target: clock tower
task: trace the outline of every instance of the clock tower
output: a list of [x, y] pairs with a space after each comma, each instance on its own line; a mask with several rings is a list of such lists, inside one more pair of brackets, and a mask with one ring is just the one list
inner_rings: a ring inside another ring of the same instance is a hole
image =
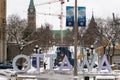
[[32, 0], [30, 0], [30, 2], [28, 10], [28, 28], [33, 32], [37, 31], [36, 30], [36, 10], [34, 5], [34, 1]]

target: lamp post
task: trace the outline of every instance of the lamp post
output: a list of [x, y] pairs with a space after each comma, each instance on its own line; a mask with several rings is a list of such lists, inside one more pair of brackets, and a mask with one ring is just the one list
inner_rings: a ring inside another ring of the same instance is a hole
[[104, 51], [103, 54], [107, 54], [106, 53], [105, 49], [106, 51], [106, 45], [105, 47], [104, 45], [103, 50]]
[[89, 61], [90, 54], [89, 49], [90, 48], [86, 48], [87, 54], [87, 60]]
[[78, 44], [77, 36], [78, 30], [78, 26], [77, 22], [78, 24], [77, 17], [77, 0], [75, 0], [75, 16], [74, 29], [74, 35], [75, 39], [74, 40], [74, 80], [77, 80], [77, 74], [78, 76], [77, 71], [78, 73], [77, 68], [77, 42]]
[[116, 46], [112, 45], [111, 44], [110, 49], [112, 49], [112, 52], [110, 52], [110, 64], [112, 64], [112, 57], [114, 54], [114, 47]]
[[22, 44], [24, 44], [22, 40], [20, 43], [20, 52], [22, 55], [23, 47], [24, 45]]
[[35, 53], [39, 53], [39, 46], [37, 45], [36, 44], [34, 49]]
[[[24, 54], [23, 53], [24, 42], [22, 40], [20, 43], [20, 54]], [[23, 63], [22, 65], [23, 61], [23, 58], [21, 58], [20, 61], [19, 65], [20, 64], [18, 67], [20, 70], [23, 68]]]
[[94, 47], [92, 44], [90, 50], [91, 48], [91, 53], [93, 56], [93, 51]]
[[42, 51], [42, 50], [43, 49], [39, 48], [39, 52], [41, 55]]

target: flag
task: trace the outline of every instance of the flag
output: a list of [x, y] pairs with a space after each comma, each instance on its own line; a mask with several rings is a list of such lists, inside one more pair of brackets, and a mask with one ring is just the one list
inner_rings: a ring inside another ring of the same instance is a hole
[[67, 6], [66, 9], [66, 26], [69, 27], [73, 27], [74, 25], [74, 7], [72, 6]]
[[85, 27], [86, 25], [86, 7], [78, 7], [78, 27]]

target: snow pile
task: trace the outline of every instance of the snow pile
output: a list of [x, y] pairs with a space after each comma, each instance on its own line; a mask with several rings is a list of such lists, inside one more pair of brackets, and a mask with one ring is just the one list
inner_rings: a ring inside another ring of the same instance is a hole
[[32, 74], [36, 72], [36, 68], [32, 67], [30, 67], [32, 68], [28, 70], [27, 73]]
[[[31, 65], [31, 68], [26, 72], [30, 74], [36, 73], [36, 68]], [[40, 72], [44, 72], [44, 69], [42, 68], [40, 68]], [[31, 58], [31, 62], [32, 64], [32, 60]]]
[[0, 75], [0, 80], [10, 80], [5, 76], [4, 76]]
[[115, 76], [96, 76], [96, 79], [115, 79]]

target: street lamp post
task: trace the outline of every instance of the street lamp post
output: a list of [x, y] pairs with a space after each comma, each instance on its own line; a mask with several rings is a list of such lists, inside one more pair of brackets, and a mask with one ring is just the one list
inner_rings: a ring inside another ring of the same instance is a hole
[[43, 49], [39, 48], [39, 52], [41, 55], [42, 51], [42, 50]]
[[[22, 40], [20, 43], [20, 54], [23, 54], [23, 50], [24, 44]], [[23, 61], [23, 57], [22, 59], [21, 57], [19, 65], [20, 64], [19, 66], [18, 66], [20, 70], [23, 68], [23, 63], [22, 65]]]
[[89, 63], [90, 51], [89, 53], [89, 48], [86, 48], [87, 54], [87, 59]]
[[112, 52], [110, 52], [110, 64], [112, 64], [112, 57], [114, 54], [115, 49], [115, 45], [111, 45], [110, 48], [111, 50], [112, 48]]
[[104, 53], [103, 51], [103, 54], [106, 54], [105, 49], [106, 51], [106, 46], [104, 46], [103, 49]]
[[92, 44], [90, 50], [91, 48], [91, 54], [93, 55], [94, 46]]
[[35, 53], [39, 53], [39, 46], [37, 45], [36, 44], [34, 49]]
[[74, 43], [74, 80], [77, 80], [77, 71], [78, 73], [77, 68], [77, 42], [78, 44], [77, 36], [78, 30], [78, 26], [77, 22], [78, 24], [77, 17], [77, 0], [75, 0], [75, 16], [74, 29], [74, 38], [75, 36]]
[[24, 44], [22, 40], [20, 43], [20, 52], [22, 55], [23, 47], [24, 45], [22, 44]]

